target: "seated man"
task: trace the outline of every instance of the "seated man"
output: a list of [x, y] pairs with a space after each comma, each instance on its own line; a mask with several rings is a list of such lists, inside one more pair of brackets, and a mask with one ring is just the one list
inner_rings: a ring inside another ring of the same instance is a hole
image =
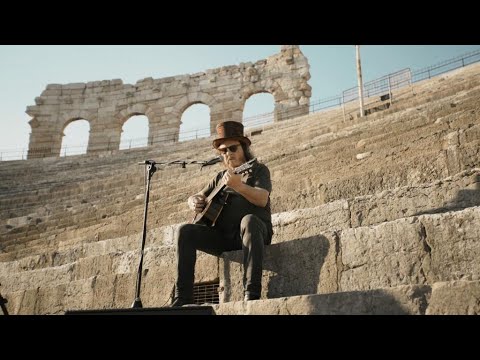
[[[243, 250], [244, 277], [243, 277], [245, 301], [259, 299], [261, 295], [261, 286], [264, 245], [270, 244], [273, 233], [271, 219], [270, 194], [272, 188], [269, 169], [263, 164], [254, 161], [251, 171], [237, 174], [233, 171], [253, 158], [250, 148], [251, 142], [243, 133], [243, 126], [240, 122], [228, 121], [219, 124], [216, 129], [217, 137], [213, 142], [213, 146], [223, 157], [224, 170], [219, 172], [202, 190], [188, 199], [188, 206], [197, 213], [193, 224], [186, 224], [180, 227], [176, 239], [177, 267], [177, 274], [175, 290], [175, 296], [172, 306], [180, 306], [193, 303], [193, 291], [196, 250], [200, 250], [218, 256], [224, 251]], [[205, 210], [215, 208], [206, 201], [208, 196], [218, 187], [226, 186], [218, 195], [226, 199], [226, 205], [220, 207], [220, 214], [214, 215], [215, 221], [202, 221], [200, 214]]]

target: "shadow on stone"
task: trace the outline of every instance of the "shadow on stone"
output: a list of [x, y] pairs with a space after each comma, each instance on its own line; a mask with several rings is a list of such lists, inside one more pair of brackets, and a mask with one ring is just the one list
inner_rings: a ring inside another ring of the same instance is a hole
[[472, 189], [465, 189], [459, 190], [456, 197], [447, 203], [442, 207], [434, 209], [430, 209], [416, 213], [415, 216], [430, 214], [436, 214], [459, 210], [461, 210], [469, 207], [480, 206], [480, 176], [478, 173], [475, 177], [474, 188]]
[[320, 235], [272, 245], [268, 249], [264, 263], [264, 270], [267, 270], [269, 274], [263, 278], [264, 282], [268, 282], [266, 296], [269, 298], [310, 294], [316, 294], [319, 292], [320, 274], [330, 248], [329, 240], [323, 236]]
[[307, 309], [309, 314], [326, 315], [424, 315], [428, 306], [428, 299], [432, 290], [427, 286], [406, 286], [393, 289], [379, 289], [363, 291], [356, 291], [336, 293], [307, 297], [306, 302]]
[[[262, 298], [274, 298], [299, 295], [316, 294], [320, 292], [321, 271], [331, 247], [328, 239], [323, 236], [313, 236], [266, 246], [263, 266], [262, 289]], [[242, 251], [225, 252], [222, 257], [223, 263], [220, 269], [224, 287], [223, 302], [242, 300], [243, 288], [243, 280]], [[332, 268], [325, 272], [326, 276], [325, 282], [336, 281], [336, 270]], [[329, 279], [333, 275], [335, 279]]]

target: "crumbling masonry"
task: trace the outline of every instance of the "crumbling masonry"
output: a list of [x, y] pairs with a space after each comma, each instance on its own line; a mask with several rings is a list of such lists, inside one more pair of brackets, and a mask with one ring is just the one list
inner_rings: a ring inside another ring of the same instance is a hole
[[39, 97], [35, 98], [36, 105], [27, 107], [26, 113], [34, 118], [29, 122], [32, 128], [29, 145], [28, 158], [52, 156], [59, 156], [64, 128], [73, 121], [83, 119], [90, 123], [90, 133], [87, 153], [115, 150], [119, 148], [123, 124], [131, 117], [137, 115], [145, 115], [149, 122], [148, 145], [177, 141], [183, 112], [192, 105], [200, 103], [209, 106], [211, 134], [219, 122], [228, 120], [241, 121], [246, 100], [251, 96], [258, 93], [269, 93], [273, 95], [275, 103], [274, 112], [274, 122], [302, 115], [308, 114], [311, 94], [311, 88], [307, 82], [310, 78], [308, 60], [296, 45], [283, 45], [280, 53], [254, 63], [242, 63], [237, 66], [228, 66], [190, 75], [182, 75], [158, 79], [148, 78], [138, 81], [135, 85], [125, 84], [120, 79], [68, 84], [49, 84]]

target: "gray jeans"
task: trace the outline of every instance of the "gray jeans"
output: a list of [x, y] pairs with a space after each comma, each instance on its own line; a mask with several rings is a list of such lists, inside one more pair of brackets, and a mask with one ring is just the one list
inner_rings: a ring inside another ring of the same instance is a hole
[[180, 297], [186, 299], [193, 299], [193, 293], [194, 275], [196, 259], [196, 250], [200, 250], [207, 253], [217, 256], [226, 251], [238, 250], [243, 249], [243, 258], [244, 274], [243, 278], [244, 290], [256, 295], [260, 296], [261, 290], [262, 269], [264, 249], [264, 245], [270, 243], [272, 234], [270, 234], [265, 223], [258, 217], [250, 214], [243, 217], [241, 221], [239, 231], [230, 234], [223, 232], [221, 227], [208, 227], [203, 225], [193, 224], [186, 224], [181, 226], [176, 237], [177, 275], [175, 291], [175, 297]]

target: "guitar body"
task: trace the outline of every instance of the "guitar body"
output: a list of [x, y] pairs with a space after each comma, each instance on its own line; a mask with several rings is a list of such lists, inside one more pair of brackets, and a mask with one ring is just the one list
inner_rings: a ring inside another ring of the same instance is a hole
[[[193, 224], [203, 224], [211, 227], [215, 226], [215, 224], [223, 208], [226, 204], [226, 201], [228, 197], [228, 192], [222, 191], [226, 186], [220, 183], [210, 194], [206, 200], [206, 205], [204, 209], [201, 213], [196, 213], [192, 221]], [[256, 158], [247, 162], [234, 170], [234, 174], [241, 174], [250, 170], [255, 162], [256, 162]]]
[[205, 208], [202, 212], [197, 214], [192, 222], [194, 224], [203, 224], [211, 227], [215, 226], [216, 221], [222, 211], [228, 197], [228, 193], [224, 192], [220, 192], [209, 204], [207, 204]]

